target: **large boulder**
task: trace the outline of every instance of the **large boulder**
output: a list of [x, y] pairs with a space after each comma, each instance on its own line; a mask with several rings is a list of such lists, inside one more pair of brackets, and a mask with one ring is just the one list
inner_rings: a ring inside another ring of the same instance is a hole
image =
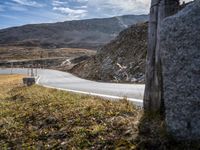
[[162, 62], [163, 84], [163, 93], [165, 106], [166, 120], [167, 127], [170, 133], [177, 138], [181, 140], [196, 140], [200, 139], [200, 1], [196, 0], [181, 11], [175, 15], [170, 17], [166, 18], [163, 22], [161, 30], [161, 56]]

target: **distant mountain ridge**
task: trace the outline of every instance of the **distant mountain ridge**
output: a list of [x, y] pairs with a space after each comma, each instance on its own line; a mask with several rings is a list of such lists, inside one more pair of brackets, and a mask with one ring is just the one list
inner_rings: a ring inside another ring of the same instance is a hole
[[34, 24], [26, 25], [18, 27], [14, 27], [0, 30], [0, 45], [9, 45], [30, 46], [36, 46], [48, 48], [56, 47], [60, 48], [61, 47], [86, 48], [96, 48], [100, 47], [114, 39], [121, 31], [134, 24], [144, 22], [148, 20], [148, 15], [127, 15], [123, 16], [120, 16], [109, 18], [90, 19], [84, 20], [79, 20], [69, 21], [54, 23]]

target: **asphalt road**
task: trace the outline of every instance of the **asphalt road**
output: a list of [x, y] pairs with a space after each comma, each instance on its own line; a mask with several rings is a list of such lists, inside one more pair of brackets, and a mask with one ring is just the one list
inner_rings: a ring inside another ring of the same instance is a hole
[[[140, 106], [144, 105], [143, 104], [143, 97], [145, 85], [133, 84], [124, 84], [110, 83], [106, 83], [91, 81], [79, 78], [69, 73], [54, 70], [44, 69], [38, 69], [38, 76], [37, 84], [50, 88], [54, 88], [71, 92], [86, 94], [90, 94], [90, 95], [103, 97], [109, 99], [121, 99], [125, 97], [130, 101], [131, 101]], [[14, 74], [27, 74], [27, 69], [13, 69], [12, 72]], [[11, 73], [11, 69], [1, 69], [0, 67], [0, 74], [9, 74]]]

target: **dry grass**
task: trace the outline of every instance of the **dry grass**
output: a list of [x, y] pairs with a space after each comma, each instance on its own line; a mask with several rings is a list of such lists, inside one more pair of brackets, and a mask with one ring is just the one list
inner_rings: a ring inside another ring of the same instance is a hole
[[5, 148], [24, 149], [30, 148], [31, 149], [108, 149], [113, 149], [117, 148], [130, 149], [137, 147], [132, 141], [137, 135], [138, 129], [137, 127], [140, 111], [126, 101], [114, 102], [108, 101], [93, 97], [72, 94], [65, 92], [44, 88], [39, 86], [23, 87], [20, 83], [20, 76], [1, 76], [0, 78], [2, 91], [1, 92], [2, 96], [0, 100], [0, 145]]
[[126, 100], [116, 102], [103, 100], [99, 98], [72, 94], [66, 92], [45, 88], [38, 86], [26, 87], [22, 86], [21, 81], [22, 76], [18, 75], [5, 75], [0, 77], [0, 149], [28, 149], [32, 150], [37, 149], [41, 150], [46, 149], [70, 149], [74, 150], [85, 149], [92, 149], [96, 150], [105, 149], [130, 150], [130, 149], [153, 150], [165, 150], [170, 149], [181, 150], [185, 149], [200, 150], [200, 141], [184, 141], [178, 142], [167, 134], [163, 117], [152, 113], [143, 115], [143, 112], [127, 102]]
[[0, 100], [4, 99], [9, 95], [8, 92], [14, 88], [19, 86], [22, 85], [22, 80], [21, 80], [23, 76], [24, 75], [0, 75]]
[[37, 47], [33, 47], [7, 46], [0, 46], [0, 60], [13, 60], [30, 59], [48, 58], [59, 57], [76, 57], [84, 55], [88, 55], [88, 56], [96, 54], [97, 53], [93, 50], [84, 49], [72, 48], [60, 48], [48, 49]]
[[15, 85], [16, 84], [20, 84], [20, 83], [19, 79], [20, 81], [23, 76], [24, 75], [22, 75], [0, 75], [0, 84], [1, 88], [2, 86], [7, 84], [9, 86], [13, 86], [13, 83]]

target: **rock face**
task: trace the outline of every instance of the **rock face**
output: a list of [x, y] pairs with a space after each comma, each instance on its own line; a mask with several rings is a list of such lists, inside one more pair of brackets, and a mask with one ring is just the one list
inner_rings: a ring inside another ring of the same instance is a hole
[[189, 5], [181, 11], [175, 15], [165, 19], [162, 25], [161, 34], [161, 49], [163, 80], [163, 88], [166, 117], [166, 121], [167, 127], [170, 133], [179, 139], [190, 140], [195, 140], [200, 139], [200, 1], [196, 1]]
[[96, 56], [85, 62], [74, 67], [72, 70], [73, 73], [81, 77], [94, 80], [99, 80], [109, 82], [140, 82], [138, 83], [144, 82], [145, 64], [147, 49], [147, 33], [148, 23], [142, 23], [140, 24], [134, 25], [125, 30], [121, 32], [117, 38], [106, 45], [98, 51]]

